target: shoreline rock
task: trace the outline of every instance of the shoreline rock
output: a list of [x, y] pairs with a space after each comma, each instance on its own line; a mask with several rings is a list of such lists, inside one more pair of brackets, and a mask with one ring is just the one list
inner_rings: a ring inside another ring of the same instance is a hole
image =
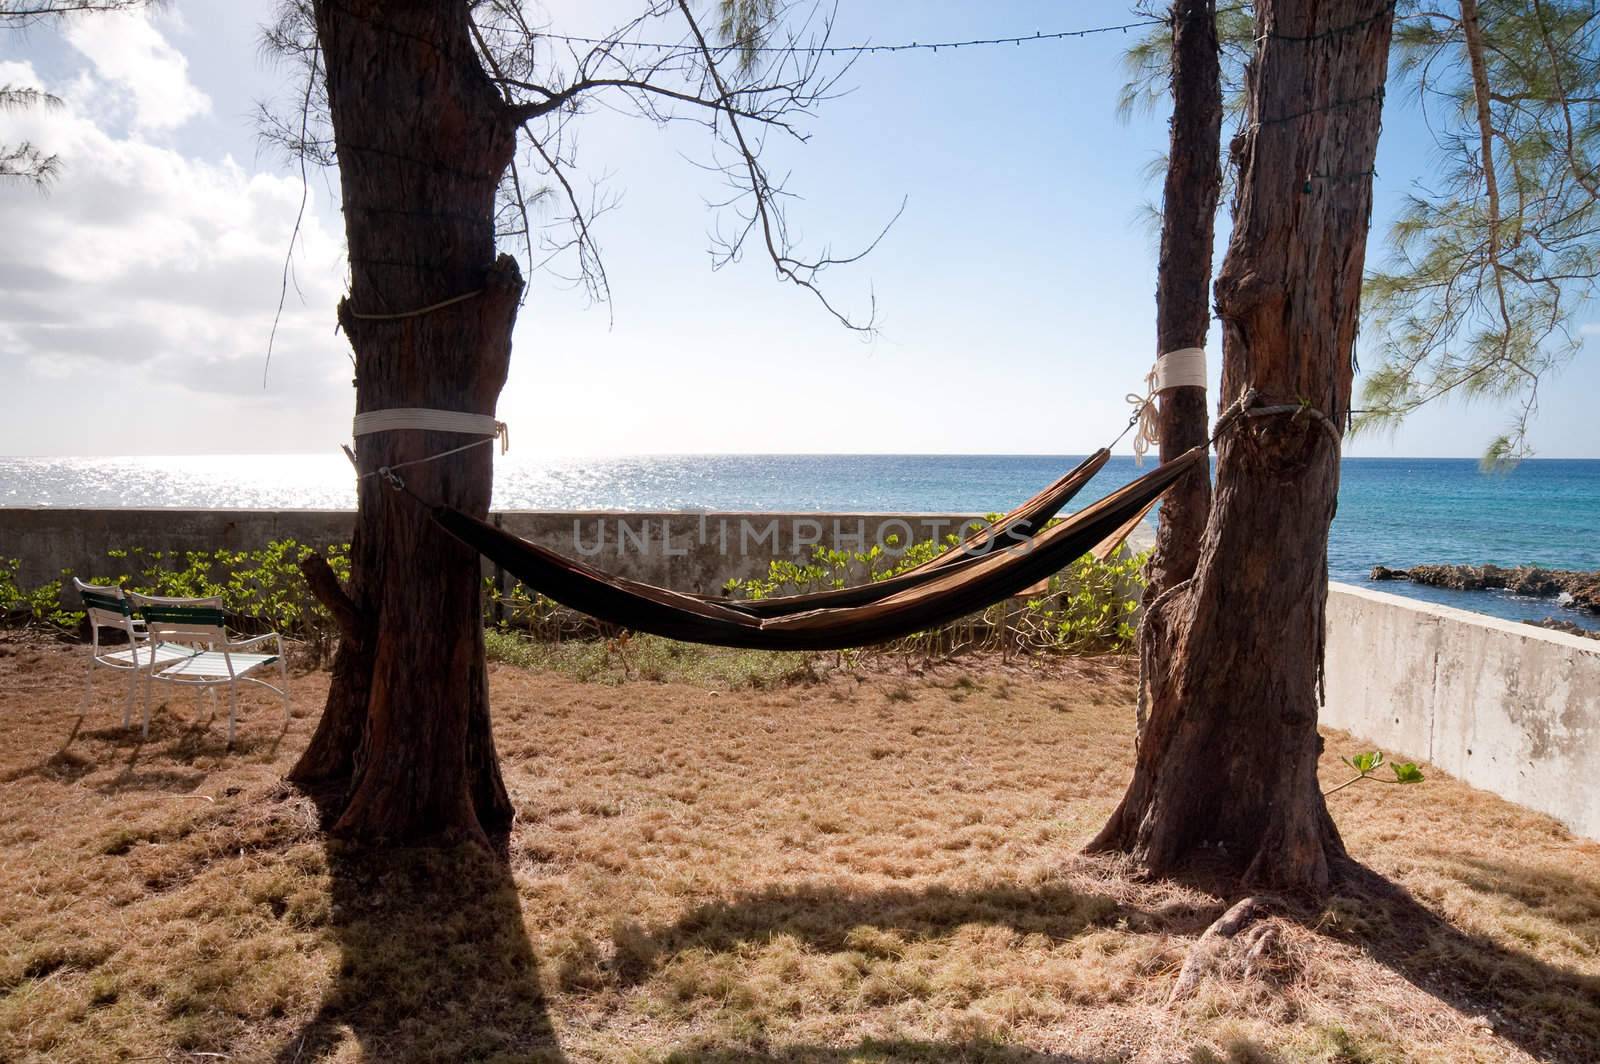
[[1544, 619], [1526, 619], [1523, 623], [1533, 626], [1596, 640], [1600, 640], [1600, 630], [1594, 630], [1586, 629], [1572, 622], [1554, 618]]
[[1457, 590], [1502, 589], [1531, 597], [1560, 599], [1562, 605], [1600, 614], [1600, 571], [1592, 572], [1545, 569], [1533, 566], [1506, 568], [1493, 565], [1474, 566], [1458, 565], [1420, 565], [1405, 569], [1393, 569], [1377, 564], [1369, 575], [1372, 581], [1408, 580], [1414, 583]]

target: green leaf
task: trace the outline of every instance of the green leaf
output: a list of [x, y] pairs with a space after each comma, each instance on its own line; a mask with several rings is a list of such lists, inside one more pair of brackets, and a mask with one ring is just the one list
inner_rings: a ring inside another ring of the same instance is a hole
[[1396, 777], [1396, 781], [1403, 784], [1419, 783], [1424, 781], [1424, 777], [1417, 765], [1413, 762], [1393, 763], [1391, 767]]

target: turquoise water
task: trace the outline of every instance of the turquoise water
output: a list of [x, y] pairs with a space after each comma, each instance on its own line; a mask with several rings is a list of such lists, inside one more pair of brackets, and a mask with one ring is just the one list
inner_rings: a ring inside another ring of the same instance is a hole
[[[530, 461], [513, 456], [497, 461], [494, 506], [528, 509], [673, 509], [916, 512], [994, 512], [1008, 509], [1079, 460], [1071, 456], [712, 455]], [[1554, 568], [1600, 570], [1600, 460], [1529, 460], [1505, 474], [1483, 474], [1471, 459], [1347, 459], [1343, 465], [1339, 511], [1330, 536], [1329, 567], [1332, 579], [1364, 583], [1373, 564], [1401, 567], [1419, 563], [1536, 564]], [[355, 505], [350, 468], [340, 455], [0, 459], [0, 506], [349, 508]], [[1391, 582], [1381, 589], [1513, 619], [1555, 616], [1600, 629], [1600, 617], [1494, 592], [1457, 593]], [[1089, 489], [1091, 495], [1108, 491], [1138, 475], [1131, 458], [1114, 458]]]
[[[1375, 563], [1401, 568], [1420, 563], [1523, 565], [1585, 570], [1600, 569], [1600, 460], [1529, 460], [1505, 474], [1483, 474], [1475, 460], [1354, 459], [1343, 462], [1339, 509], [1330, 534], [1329, 569], [1332, 579], [1363, 583]], [[1516, 620], [1555, 617], [1592, 629], [1600, 628], [1600, 616], [1500, 592], [1456, 592], [1395, 582], [1376, 585], [1381, 590]]]

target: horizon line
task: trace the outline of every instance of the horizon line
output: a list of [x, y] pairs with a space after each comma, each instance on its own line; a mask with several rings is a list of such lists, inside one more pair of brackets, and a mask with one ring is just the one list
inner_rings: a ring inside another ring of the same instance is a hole
[[[717, 458], [1083, 458], [1097, 449], [1079, 451], [1002, 452], [998, 451], [673, 451], [651, 452], [544, 452], [542, 458], [554, 460], [586, 460]], [[19, 460], [40, 461], [85, 459], [104, 460], [137, 459], [343, 457], [338, 451], [316, 450], [312, 451], [253, 451], [163, 452], [131, 454], [0, 454], [0, 461]], [[1357, 455], [1341, 454], [1341, 461], [1482, 461], [1483, 455]], [[1600, 456], [1534, 455], [1514, 460], [1512, 464], [1546, 461], [1600, 461]], [[522, 458], [514, 453], [496, 456], [497, 461], [517, 463]], [[1133, 453], [1112, 451], [1112, 457], [1131, 458]], [[1147, 461], [1153, 464], [1160, 462], [1155, 455], [1145, 455]]]

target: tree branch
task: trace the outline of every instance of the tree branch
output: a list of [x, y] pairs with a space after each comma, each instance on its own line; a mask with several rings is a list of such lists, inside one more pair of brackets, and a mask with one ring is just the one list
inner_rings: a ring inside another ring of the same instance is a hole
[[[780, 277], [810, 291], [836, 320], [851, 330], [870, 333], [875, 330], [875, 299], [873, 303], [874, 316], [864, 323], [857, 323], [833, 306], [815, 282], [816, 274], [828, 266], [856, 261], [868, 254], [880, 241], [904, 210], [904, 201], [894, 217], [862, 252], [844, 259], [823, 258], [809, 264], [793, 258], [777, 232], [781, 227], [781, 218], [776, 215], [772, 202], [774, 190], [740, 126], [738, 116], [731, 110], [723, 109], [728, 117], [730, 131], [738, 148], [753, 196], [765, 247]], [[727, 99], [729, 94], [710, 48], [688, 5], [687, 0], [676, 0], [677, 5], [687, 23], [706, 65], [706, 72], [721, 97]]]
[[311, 552], [301, 559], [299, 566], [310, 590], [319, 603], [325, 607], [333, 617], [344, 639], [350, 642], [357, 651], [361, 649], [370, 635], [370, 625], [341, 586], [331, 567], [321, 553]]

